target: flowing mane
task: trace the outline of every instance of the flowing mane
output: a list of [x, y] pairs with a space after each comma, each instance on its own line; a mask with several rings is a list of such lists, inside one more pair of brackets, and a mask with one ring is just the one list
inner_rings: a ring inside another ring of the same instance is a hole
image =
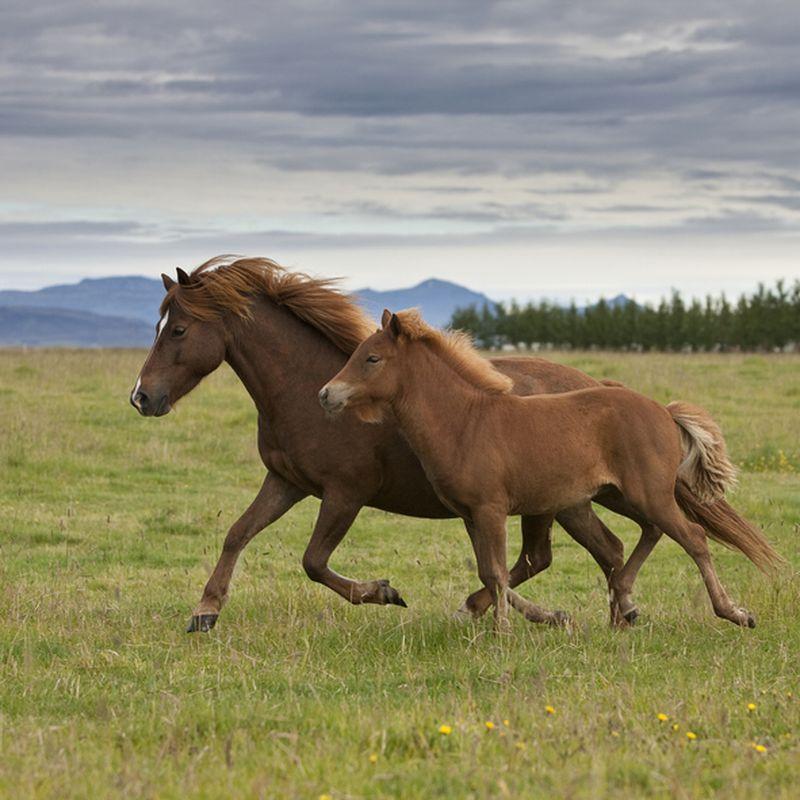
[[351, 354], [361, 342], [374, 331], [374, 324], [352, 299], [337, 289], [335, 280], [313, 278], [305, 274], [288, 271], [278, 263], [268, 258], [243, 258], [217, 255], [191, 272], [189, 285], [177, 284], [170, 289], [161, 306], [162, 315], [173, 301], [193, 317], [203, 320], [218, 319], [227, 312], [244, 319], [252, 318], [252, 299], [257, 296], [263, 296], [288, 309], [295, 315], [315, 328], [346, 354]]
[[513, 386], [512, 379], [495, 369], [489, 361], [481, 356], [475, 348], [469, 334], [463, 331], [443, 331], [432, 327], [425, 323], [417, 309], [410, 309], [396, 313], [401, 325], [402, 335], [412, 341], [422, 341], [442, 360], [466, 381], [477, 388], [492, 394], [508, 394]]

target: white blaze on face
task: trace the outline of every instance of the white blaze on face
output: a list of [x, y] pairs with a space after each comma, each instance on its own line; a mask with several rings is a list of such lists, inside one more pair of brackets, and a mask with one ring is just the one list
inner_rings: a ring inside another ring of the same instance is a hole
[[157, 331], [156, 342], [166, 326], [168, 320], [169, 314], [169, 310], [168, 308], [164, 315], [160, 321], [157, 328]]
[[[168, 308], [164, 315], [159, 322], [157, 328], [157, 333], [155, 339], [154, 346], [160, 337], [167, 324], [169, 316], [169, 310]], [[141, 385], [141, 373], [137, 378], [136, 383], [131, 393], [131, 400], [138, 409], [138, 404], [134, 401]]]

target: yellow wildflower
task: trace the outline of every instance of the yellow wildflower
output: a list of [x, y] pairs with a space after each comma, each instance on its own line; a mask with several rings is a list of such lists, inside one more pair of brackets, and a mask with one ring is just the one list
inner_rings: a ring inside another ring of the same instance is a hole
[[555, 708], [551, 705], [546, 705], [545, 708], [545, 712], [550, 715], [556, 714], [555, 713]]
[[442, 724], [439, 728], [439, 733], [443, 735], [450, 735], [452, 732], [452, 727], [446, 724]]
[[672, 725], [673, 732], [674, 731], [678, 731], [680, 726], [679, 725], [677, 722]]
[[693, 732], [691, 731], [687, 731], [686, 734], [687, 739], [692, 740], [693, 740], [697, 739], [697, 735]]
[[508, 719], [504, 719], [503, 721], [503, 725], [507, 727], [511, 726], [510, 725], [510, 721]]
[[759, 753], [766, 753], [768, 749], [764, 745], [753, 742], [752, 746], [755, 751]]
[[669, 719], [668, 715], [667, 715], [663, 713], [658, 713], [657, 715], [657, 719], [661, 722], [665, 722]]
[[331, 795], [327, 794], [322, 794], [320, 795], [319, 796], [319, 800], [332, 800], [332, 799]]
[[486, 721], [485, 724], [486, 729], [490, 731], [495, 728], [495, 726], [494, 722], [490, 721]]
[[755, 703], [751, 702], [747, 704], [747, 708], [748, 712], [752, 712], [756, 710], [757, 709], [757, 705]]
[[371, 764], [376, 764], [378, 760], [378, 755], [374, 753], [369, 755], [369, 760]]

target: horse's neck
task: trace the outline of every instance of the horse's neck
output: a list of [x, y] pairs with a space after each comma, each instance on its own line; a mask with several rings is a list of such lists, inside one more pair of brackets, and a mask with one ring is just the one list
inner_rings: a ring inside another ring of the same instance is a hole
[[413, 345], [414, 353], [406, 358], [401, 379], [402, 388], [392, 403], [393, 411], [407, 440], [429, 474], [452, 474], [453, 464], [458, 461], [464, 446], [465, 422], [482, 416], [495, 398], [469, 384], [423, 345], [418, 343]]
[[345, 363], [346, 357], [321, 333], [285, 309], [268, 300], [259, 300], [254, 303], [252, 320], [232, 322], [232, 330], [225, 358], [241, 380], [262, 415], [275, 419], [287, 412], [302, 412], [304, 406], [313, 407], [317, 402], [317, 392]]

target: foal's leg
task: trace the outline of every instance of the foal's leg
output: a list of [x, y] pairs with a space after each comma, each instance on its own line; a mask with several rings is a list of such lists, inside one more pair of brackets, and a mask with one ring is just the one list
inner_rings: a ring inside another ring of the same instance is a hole
[[702, 526], [688, 520], [675, 501], [674, 495], [670, 494], [657, 504], [649, 500], [637, 504], [658, 527], [682, 546], [698, 566], [710, 597], [715, 614], [736, 624], [747, 627], [755, 628], [755, 619], [746, 609], [735, 606], [717, 577], [708, 548], [706, 533]]
[[[520, 596], [510, 588], [510, 578], [506, 565], [506, 515], [483, 512], [471, 522], [466, 524], [475, 551], [479, 574], [487, 593], [495, 604], [495, 628], [507, 627], [507, 603], [526, 617], [529, 621], [545, 623], [553, 625], [565, 625], [568, 621], [568, 616], [562, 611], [552, 612], [542, 608]], [[546, 523], [548, 531], [552, 521], [550, 517]]]
[[269, 471], [254, 501], [229, 530], [217, 563], [206, 585], [202, 598], [195, 610], [186, 632], [207, 631], [214, 627], [222, 606], [227, 597], [230, 582], [238, 556], [251, 539], [266, 527], [278, 519], [307, 494], [291, 484], [275, 473]]
[[479, 578], [492, 598], [494, 605], [494, 626], [496, 631], [506, 630], [509, 626], [508, 615], [508, 585], [509, 577], [506, 556], [506, 514], [494, 513], [489, 510], [483, 510], [474, 514], [470, 522], [465, 521], [465, 526], [472, 542], [478, 568]]
[[[522, 516], [521, 521], [522, 544], [520, 555], [509, 573], [509, 586], [513, 588], [549, 567], [552, 561], [551, 531], [553, 518], [547, 514], [543, 516]], [[492, 605], [494, 599], [485, 587], [472, 593], [460, 608], [459, 613], [470, 614], [474, 619], [482, 616]]]
[[360, 511], [362, 504], [336, 492], [326, 492], [323, 497], [315, 527], [303, 557], [303, 566], [309, 578], [326, 586], [353, 604], [371, 603], [380, 605], [393, 604], [406, 607], [405, 602], [387, 580], [376, 580], [364, 582], [355, 581], [338, 574], [328, 566], [330, 556], [341, 541]]

